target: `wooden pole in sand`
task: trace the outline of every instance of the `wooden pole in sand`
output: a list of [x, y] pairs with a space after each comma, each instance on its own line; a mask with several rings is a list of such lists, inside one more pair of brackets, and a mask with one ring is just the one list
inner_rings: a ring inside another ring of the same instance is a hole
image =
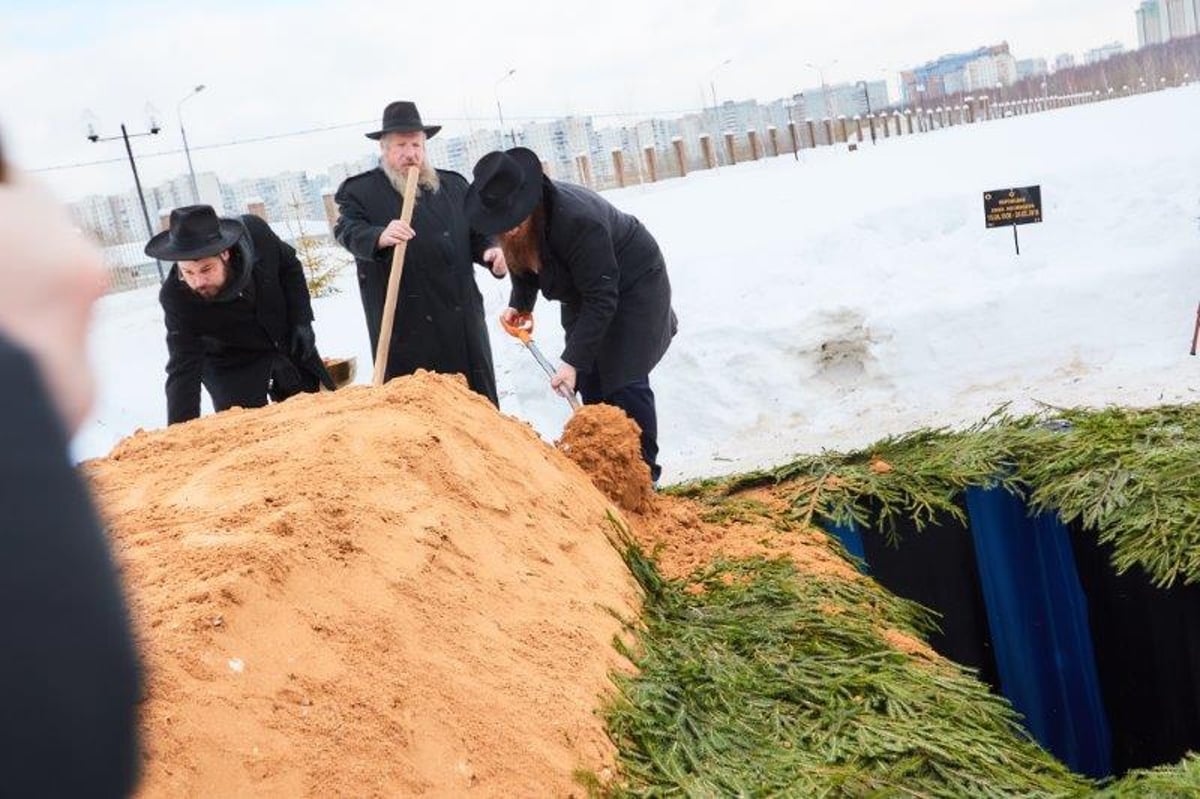
[[[379, 336], [374, 367], [373, 386], [383, 385], [390, 348], [390, 342], [398, 300], [398, 295], [407, 243], [403, 241], [394, 246], [387, 292]], [[400, 220], [406, 224], [411, 223], [418, 179], [418, 167], [410, 166], [407, 171]]]

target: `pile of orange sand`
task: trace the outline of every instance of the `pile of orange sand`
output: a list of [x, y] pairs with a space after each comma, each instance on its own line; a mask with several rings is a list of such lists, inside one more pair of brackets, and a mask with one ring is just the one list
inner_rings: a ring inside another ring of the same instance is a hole
[[[705, 507], [694, 501], [653, 492], [648, 469], [640, 459], [640, 429], [622, 410], [602, 405], [584, 407], [570, 418], [558, 447], [588, 473], [597, 487], [624, 510], [629, 531], [645, 551], [653, 553], [659, 570], [669, 578], [684, 579], [720, 558], [790, 559], [802, 573], [823, 579], [860, 580], [867, 578], [832, 548], [827, 534], [799, 520], [791, 520], [790, 501], [785, 490], [757, 489], [742, 492], [735, 500], [747, 504], [748, 510], [719, 522], [706, 520]], [[940, 665], [944, 661], [923, 641], [880, 623], [880, 634], [894, 649], [920, 660]]]
[[[638, 592], [610, 538], [609, 500], [620, 508], [629, 531], [669, 577], [682, 578], [720, 556], [789, 557], [803, 573], [854, 580], [864, 578], [830, 548], [825, 535], [802, 524], [783, 529], [766, 517], [708, 521], [700, 503], [654, 493], [640, 454], [638, 427], [621, 411], [605, 406], [585, 406], [570, 419], [556, 452], [527, 425], [501, 414], [457, 379], [422, 372], [378, 389], [355, 387], [332, 394], [303, 395], [269, 408], [229, 412], [124, 440], [109, 457], [87, 465], [125, 576], [148, 671], [147, 700], [143, 706], [144, 796], [582, 796], [575, 769], [611, 778], [616, 754], [597, 714], [613, 669], [627, 668], [611, 645], [621, 626], [610, 611], [632, 619], [638, 612]], [[923, 643], [886, 629], [900, 650], [933, 658]], [[787, 499], [762, 490], [751, 499], [781, 515]]]
[[[827, 535], [816, 529], [800, 525], [789, 531], [777, 530], [766, 517], [725, 523], [706, 522], [696, 502], [653, 493], [649, 470], [640, 457], [640, 431], [635, 422], [621, 410], [604, 404], [582, 407], [569, 419], [558, 447], [590, 476], [594, 484], [624, 511], [634, 538], [648, 551], [654, 552], [660, 569], [669, 577], [682, 578], [721, 557], [786, 557], [792, 559], [801, 571], [853, 580], [861, 577], [854, 567], [831, 549]], [[782, 516], [786, 503], [762, 490], [754, 501]]]
[[612, 406], [600, 404], [585, 406], [576, 411], [568, 422], [557, 446], [589, 475], [594, 485], [625, 511], [640, 513], [650, 510], [654, 497], [649, 469], [642, 458], [640, 443], [640, 427], [622, 410]]
[[145, 753], [144, 796], [577, 796], [583, 793], [571, 776], [576, 767], [607, 774], [615, 756], [596, 711], [609, 687], [608, 671], [622, 667], [610, 642], [621, 626], [609, 611], [636, 616], [637, 591], [609, 537], [608, 502], [566, 457], [544, 444], [528, 426], [501, 415], [457, 380], [423, 373], [374, 389], [355, 387], [332, 394], [304, 395], [269, 408], [225, 413], [124, 440], [110, 456], [85, 466], [109, 523], [132, 603], [149, 679], [143, 718]]

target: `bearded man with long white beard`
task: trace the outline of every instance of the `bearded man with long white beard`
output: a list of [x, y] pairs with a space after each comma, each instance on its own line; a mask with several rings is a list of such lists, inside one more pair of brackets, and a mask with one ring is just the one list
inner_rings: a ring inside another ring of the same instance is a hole
[[[471, 388], [497, 405], [496, 381], [481, 296], [475, 282], [473, 262], [484, 265], [499, 279], [507, 273], [502, 251], [489, 238], [470, 231], [462, 209], [468, 182], [458, 173], [433, 168], [426, 159], [425, 142], [441, 129], [423, 124], [414, 102], [396, 101], [385, 107], [381, 129], [365, 135], [380, 142], [380, 166], [346, 179], [335, 194], [340, 213], [334, 236], [356, 258], [358, 283], [373, 354], [377, 352], [394, 246], [407, 241], [396, 312], [384, 380], [422, 369], [465, 376]], [[411, 165], [419, 168], [419, 187], [410, 225], [400, 219], [405, 176]]]

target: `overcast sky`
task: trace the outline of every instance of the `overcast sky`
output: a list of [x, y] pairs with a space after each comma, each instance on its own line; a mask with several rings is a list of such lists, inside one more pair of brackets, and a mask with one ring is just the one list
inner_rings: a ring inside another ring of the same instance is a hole
[[[427, 124], [444, 123], [448, 134], [496, 124], [497, 94], [507, 121], [532, 117], [610, 113], [596, 124], [699, 108], [714, 83], [719, 99], [774, 99], [820, 83], [807, 62], [823, 65], [828, 83], [888, 75], [894, 91], [896, 71], [946, 54], [1006, 40], [1017, 59], [1081, 52], [1114, 40], [1135, 47], [1134, 0], [1011, 0], [1001, 3], [955, 0], [849, 0], [813, 3], [790, 0], [576, 0], [418, 3], [297, 0], [208, 0], [202, 3], [23, 0], [0, 0], [0, 139], [10, 160], [27, 169], [125, 157], [120, 141], [94, 144], [85, 140], [84, 112], [94, 112], [100, 136], [119, 134], [119, 124], [145, 131], [145, 104], [157, 106], [162, 134], [134, 140], [145, 182], [153, 183], [187, 171], [182, 153], [151, 157], [152, 153], [181, 149], [176, 104], [199, 82], [208, 86], [182, 108], [196, 171], [214, 171], [227, 180], [296, 168], [316, 171], [372, 151], [361, 133], [373, 128], [389, 99], [415, 99]], [[127, 190], [133, 184], [126, 161], [43, 173], [62, 198]], [[339, 130], [217, 148], [227, 142], [350, 123]], [[516, 73], [496, 86], [510, 67]]]

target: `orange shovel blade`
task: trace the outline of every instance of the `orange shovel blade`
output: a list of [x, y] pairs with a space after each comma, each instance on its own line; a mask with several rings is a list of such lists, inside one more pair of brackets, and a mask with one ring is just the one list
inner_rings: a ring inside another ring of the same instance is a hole
[[501, 324], [507, 333], [519, 339], [524, 343], [529, 343], [534, 328], [534, 324], [532, 314], [528, 313], [518, 313], [511, 323], [500, 317]]

